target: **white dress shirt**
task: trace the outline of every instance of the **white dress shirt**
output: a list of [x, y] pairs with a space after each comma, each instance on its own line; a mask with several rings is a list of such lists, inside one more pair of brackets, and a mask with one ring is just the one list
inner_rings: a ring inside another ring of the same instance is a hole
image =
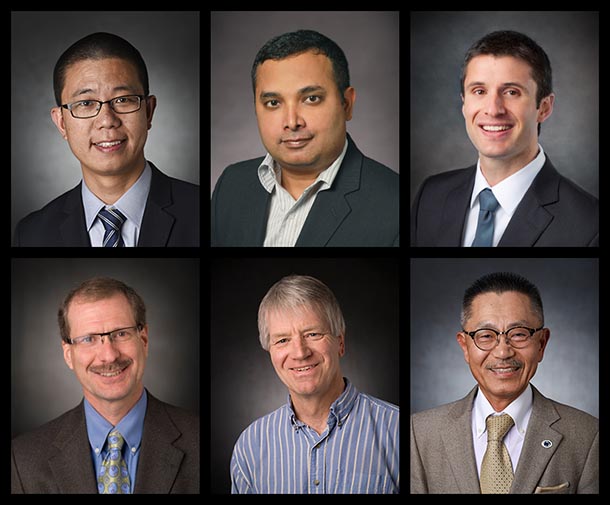
[[494, 227], [493, 246], [496, 247], [500, 241], [517, 207], [546, 161], [546, 157], [541, 146], [539, 145], [539, 152], [535, 159], [514, 174], [491, 187], [482, 173], [479, 159], [477, 166], [474, 186], [471, 196], [470, 206], [465, 223], [462, 246], [470, 247], [474, 241], [478, 220], [480, 206], [478, 197], [481, 191], [487, 188], [491, 189], [499, 205], [494, 214]]
[[86, 225], [92, 247], [102, 247], [105, 229], [97, 214], [103, 208], [116, 208], [127, 218], [121, 228], [121, 235], [126, 247], [135, 247], [138, 242], [141, 224], [151, 184], [152, 170], [147, 160], [144, 170], [138, 179], [120, 199], [112, 205], [107, 205], [95, 195], [91, 191], [83, 180], [81, 193], [85, 215]]
[[501, 412], [496, 412], [480, 389], [478, 390], [474, 402], [471, 421], [475, 455], [478, 475], [480, 476], [482, 461], [487, 448], [487, 437], [486, 420], [489, 415], [499, 415], [506, 413], [510, 415], [515, 423], [504, 437], [503, 441], [509, 453], [514, 474], [518, 464], [532, 410], [533, 400], [533, 394], [530, 384], [522, 394]]
[[268, 152], [258, 169], [259, 180], [266, 191], [271, 194], [271, 198], [264, 242], [264, 247], [294, 247], [309, 213], [319, 192], [330, 188], [338, 172], [347, 151], [348, 143], [347, 138], [343, 150], [339, 156], [328, 168], [321, 172], [313, 183], [307, 187], [300, 197], [296, 201], [281, 184], [282, 170]]

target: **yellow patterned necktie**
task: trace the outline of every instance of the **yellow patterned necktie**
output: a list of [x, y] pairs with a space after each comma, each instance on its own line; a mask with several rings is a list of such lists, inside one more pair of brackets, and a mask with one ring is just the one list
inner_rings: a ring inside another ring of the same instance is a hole
[[504, 443], [503, 439], [507, 433], [514, 424], [514, 421], [509, 414], [503, 414], [499, 416], [489, 416], [486, 421], [488, 442], [486, 451], [482, 462], [480, 480], [481, 493], [486, 494], [508, 494], [513, 480], [513, 471], [510, 456]]
[[121, 452], [124, 443], [124, 439], [119, 432], [115, 430], [108, 435], [108, 451], [106, 457], [102, 463], [98, 477], [98, 490], [99, 494], [130, 494], [130, 485], [129, 474]]

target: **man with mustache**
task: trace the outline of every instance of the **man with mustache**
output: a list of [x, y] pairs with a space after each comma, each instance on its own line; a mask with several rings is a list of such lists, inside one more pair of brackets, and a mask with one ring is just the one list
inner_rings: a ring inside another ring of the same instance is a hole
[[341, 48], [326, 36], [311, 30], [300, 30], [274, 37], [259, 50], [252, 67], [252, 84], [259, 132], [267, 153], [265, 157], [242, 162], [226, 168], [216, 183], [211, 204], [211, 246], [253, 246], [276, 247], [309, 246], [399, 246], [399, 177], [397, 173], [362, 154], [346, 131], [346, 122], [351, 119], [356, 97], [355, 89], [351, 86], [347, 60]]
[[410, 439], [411, 493], [526, 494], [537, 493], [586, 494], [599, 492], [599, 433], [598, 420], [589, 414], [546, 398], [530, 382], [543, 358], [551, 331], [545, 327], [542, 301], [538, 289], [525, 278], [511, 273], [491, 273], [477, 280], [464, 293], [461, 322], [463, 330], [457, 334], [457, 340], [478, 386], [461, 400], [412, 415]]
[[564, 246], [593, 247], [599, 245], [599, 201], [558, 172], [539, 142], [540, 126], [552, 115], [555, 98], [552, 85], [552, 73], [550, 61], [544, 50], [528, 36], [514, 31], [497, 31], [484, 36], [468, 50], [462, 66], [461, 87], [462, 109], [467, 133], [479, 156], [477, 165], [431, 176], [423, 182], [413, 203], [411, 215], [411, 245], [430, 247]]
[[69, 293], [61, 305], [58, 316], [64, 359], [69, 368], [73, 370], [83, 389], [84, 399], [77, 407], [34, 431], [15, 438], [12, 443], [11, 476], [11, 493], [98, 493], [102, 494], [169, 493], [199, 493], [199, 418], [155, 398], [143, 385], [143, 376], [148, 355], [149, 336], [144, 301], [134, 290], [120, 281], [108, 278], [94, 278], [86, 281]]

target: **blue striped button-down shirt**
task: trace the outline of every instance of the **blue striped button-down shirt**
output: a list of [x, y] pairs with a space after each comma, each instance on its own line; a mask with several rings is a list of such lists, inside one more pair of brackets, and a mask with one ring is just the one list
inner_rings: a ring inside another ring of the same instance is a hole
[[321, 435], [297, 419], [291, 406], [290, 396], [287, 403], [275, 411], [257, 420], [242, 432], [235, 446], [231, 462], [232, 493], [399, 493], [399, 407], [359, 392], [346, 378], [346, 389], [331, 406], [327, 428]]

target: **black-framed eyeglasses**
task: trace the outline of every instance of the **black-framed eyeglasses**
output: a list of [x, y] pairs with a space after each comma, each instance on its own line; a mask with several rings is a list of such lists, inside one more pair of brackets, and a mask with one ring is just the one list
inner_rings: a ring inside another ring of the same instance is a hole
[[73, 117], [79, 119], [85, 119], [94, 117], [98, 115], [103, 105], [108, 104], [113, 111], [118, 114], [126, 114], [138, 111], [141, 107], [142, 100], [148, 97], [144, 95], [124, 95], [105, 101], [93, 100], [91, 99], [78, 101], [61, 105], [65, 109], [69, 110]]
[[104, 337], [108, 337], [110, 342], [119, 344], [127, 342], [134, 338], [143, 327], [140, 323], [139, 325], [116, 329], [110, 332], [98, 333], [89, 334], [71, 339], [70, 337], [64, 340], [71, 345], [75, 345], [80, 348], [94, 348], [102, 342]]
[[544, 328], [544, 325], [536, 329], [520, 326], [518, 327], [513, 327], [501, 332], [490, 328], [482, 328], [469, 332], [463, 329], [463, 332], [471, 337], [478, 348], [484, 351], [489, 351], [496, 347], [499, 343], [500, 339], [500, 335], [506, 335], [506, 340], [509, 345], [516, 348], [523, 348], [529, 345], [532, 336], [537, 332]]

